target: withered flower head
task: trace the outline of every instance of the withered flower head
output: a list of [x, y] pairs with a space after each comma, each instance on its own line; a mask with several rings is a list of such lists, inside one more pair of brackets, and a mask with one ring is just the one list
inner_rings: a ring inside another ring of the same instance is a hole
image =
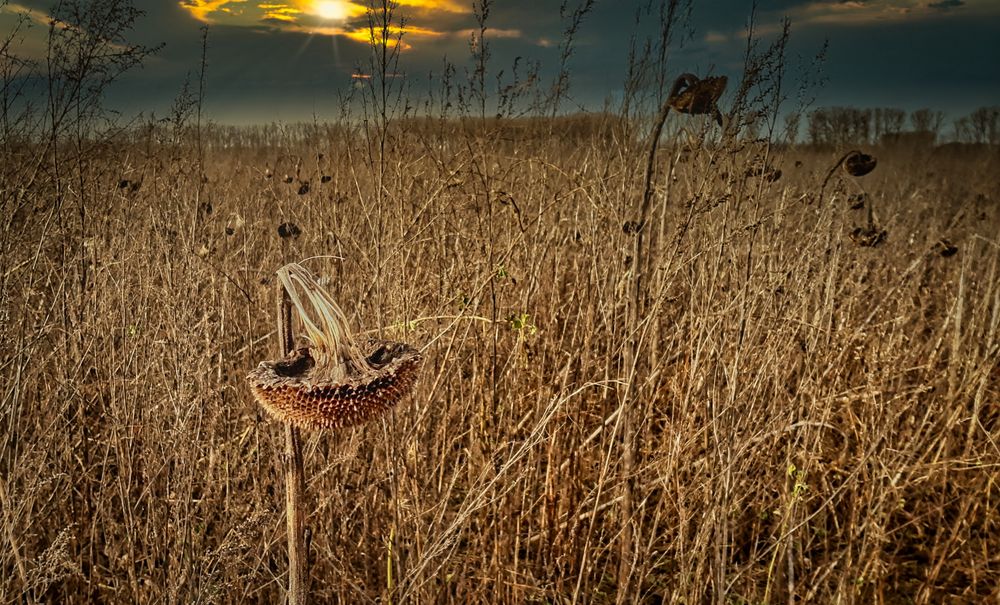
[[[297, 349], [282, 359], [262, 362], [248, 377], [256, 399], [274, 418], [308, 428], [341, 428], [365, 423], [389, 411], [411, 390], [416, 379], [421, 359], [420, 353], [407, 344], [372, 340], [360, 346], [349, 332], [347, 318], [330, 296], [303, 267], [293, 263], [278, 270], [278, 276], [288, 294], [305, 329], [308, 346]], [[307, 302], [318, 321], [314, 322], [306, 308]], [[299, 288], [305, 295], [305, 303], [300, 296]]]
[[951, 257], [958, 253], [958, 247], [953, 244], [947, 239], [943, 238], [938, 241], [936, 248], [941, 257]]
[[694, 115], [712, 115], [720, 126], [722, 126], [722, 116], [717, 104], [726, 87], [728, 80], [726, 76], [708, 77], [703, 80], [692, 74], [686, 73], [678, 77], [674, 84], [668, 100], [670, 107], [679, 112]]
[[856, 177], [860, 177], [866, 175], [875, 169], [877, 162], [875, 157], [861, 152], [855, 151], [848, 155], [843, 164], [844, 170], [849, 174]]

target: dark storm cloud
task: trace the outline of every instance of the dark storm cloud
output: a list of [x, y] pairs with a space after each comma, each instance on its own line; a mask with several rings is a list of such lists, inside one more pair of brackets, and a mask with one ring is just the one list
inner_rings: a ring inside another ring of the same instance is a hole
[[942, 1], [930, 3], [928, 6], [936, 9], [947, 10], [959, 7], [964, 5], [966, 3], [962, 0], [942, 0]]
[[[1000, 74], [993, 65], [993, 58], [1000, 55], [1000, 4], [989, 0], [969, 0], [946, 11], [922, 1], [892, 0], [832, 0], [825, 2], [803, 2], [761, 3], [757, 14], [755, 31], [767, 38], [779, 30], [781, 19], [788, 17], [792, 25], [790, 52], [791, 63], [809, 69], [808, 59], [828, 40], [830, 46], [821, 72], [829, 81], [817, 94], [816, 105], [896, 106], [909, 110], [927, 106], [943, 109], [955, 115], [976, 107], [1000, 102]], [[739, 71], [739, 50], [745, 47], [745, 26], [738, 25], [723, 26], [702, 8], [696, 9], [695, 24], [705, 43], [699, 47], [697, 56], [712, 58], [728, 69]], [[737, 1], [729, 4], [735, 10]]]
[[[123, 110], [165, 113], [186, 79], [196, 74], [200, 61], [200, 27], [210, 22], [206, 110], [219, 121], [290, 120], [331, 117], [338, 113], [338, 97], [351, 87], [354, 72], [368, 69], [367, 18], [356, 12], [336, 22], [324, 21], [313, 0], [183, 0], [146, 0], [134, 3], [146, 12], [132, 34], [132, 42], [165, 46], [140, 69], [129, 74], [111, 92], [109, 102]], [[929, 105], [956, 112], [1000, 102], [1000, 78], [991, 62], [1000, 52], [1000, 3], [990, 0], [762, 0], [753, 16], [755, 34], [767, 40], [778, 34], [784, 17], [793, 23], [788, 62], [793, 76], [815, 70], [810, 60], [828, 39], [830, 46], [823, 69], [829, 85], [817, 92], [817, 104], [894, 105], [910, 109]], [[599, 108], [605, 99], [619, 99], [627, 69], [630, 40], [638, 48], [658, 34], [658, 3], [647, 0], [599, 0], [578, 31], [570, 61], [571, 98], [564, 108]], [[440, 74], [445, 59], [455, 65], [460, 78], [471, 73], [470, 39], [478, 28], [469, 1], [408, 0], [396, 12], [406, 18], [399, 72], [414, 95], [421, 95], [430, 74]], [[533, 0], [508, 0], [494, 3], [487, 22], [491, 75], [503, 70], [508, 78], [516, 59], [541, 63], [541, 86], [548, 87], [554, 77], [568, 20], [561, 18], [556, 3]], [[750, 0], [718, 0], [695, 3], [688, 22], [671, 53], [667, 77], [686, 71], [740, 76], [750, 14]], [[15, 10], [29, 11], [36, 24], [22, 49], [27, 54], [44, 50], [45, 18], [52, 0], [13, 0], [0, 15], [0, 27], [9, 24]]]

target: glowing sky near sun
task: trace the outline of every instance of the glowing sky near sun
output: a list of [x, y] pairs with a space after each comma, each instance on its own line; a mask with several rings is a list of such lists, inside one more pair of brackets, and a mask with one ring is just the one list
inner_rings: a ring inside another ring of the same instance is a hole
[[[341, 35], [362, 42], [369, 42], [371, 34], [368, 25], [366, 5], [363, 0], [274, 0], [264, 1], [242, 0], [179, 0], [179, 5], [195, 18], [205, 23], [238, 26], [251, 26], [268, 25], [280, 30], [322, 35]], [[445, 33], [432, 26], [436, 16], [445, 15], [463, 15], [469, 13], [471, 5], [455, 0], [397, 0], [397, 10], [405, 12], [410, 23], [401, 32], [407, 37], [435, 37]], [[400, 31], [397, 27], [393, 33], [398, 36]]]

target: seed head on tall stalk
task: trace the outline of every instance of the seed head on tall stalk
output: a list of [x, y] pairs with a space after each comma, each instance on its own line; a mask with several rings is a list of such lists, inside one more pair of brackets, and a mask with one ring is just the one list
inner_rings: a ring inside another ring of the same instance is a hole
[[[309, 272], [298, 264], [292, 263], [279, 269], [278, 331], [281, 358], [263, 362], [247, 376], [256, 399], [270, 415], [286, 423], [286, 448], [284, 460], [286, 476], [286, 511], [289, 548], [289, 605], [303, 605], [307, 600], [305, 563], [307, 559], [303, 513], [304, 473], [300, 428], [335, 429], [364, 423], [388, 413], [411, 389], [416, 379], [421, 359], [419, 352], [404, 343], [372, 340], [361, 346], [351, 334], [346, 316], [329, 294], [318, 284]], [[306, 333], [306, 345], [296, 349], [292, 332], [292, 311], [294, 307]]]

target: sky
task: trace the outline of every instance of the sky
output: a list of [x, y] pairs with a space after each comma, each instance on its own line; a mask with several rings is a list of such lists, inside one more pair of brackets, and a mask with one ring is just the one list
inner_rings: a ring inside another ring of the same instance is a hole
[[[209, 26], [204, 110], [209, 118], [221, 123], [284, 122], [334, 118], [341, 114], [340, 99], [357, 86], [370, 61], [370, 35], [364, 0], [134, 0], [131, 4], [144, 11], [127, 37], [129, 43], [160, 47], [140, 68], [130, 71], [108, 91], [107, 104], [126, 113], [166, 114], [187, 78], [197, 79], [201, 56], [201, 27]], [[774, 39], [785, 17], [792, 23], [787, 62], [792, 88], [801, 80], [812, 84], [805, 98], [815, 107], [841, 105], [864, 107], [935, 108], [955, 118], [983, 105], [1000, 105], [1000, 0], [758, 0], [754, 14], [754, 31], [764, 45]], [[659, 0], [598, 0], [581, 22], [568, 63], [570, 89], [562, 110], [597, 110], [621, 100], [631, 40], [642, 41], [656, 34]], [[446, 63], [453, 64], [458, 78], [468, 78], [473, 68], [469, 41], [477, 26], [472, 0], [398, 0], [395, 15], [403, 20], [399, 65], [394, 75], [418, 107]], [[560, 14], [560, 0], [494, 0], [487, 17], [488, 77], [492, 82], [501, 71], [508, 80], [517, 59], [522, 75], [527, 64], [539, 64], [538, 87], [548, 90], [557, 74], [568, 17]], [[696, 0], [671, 49], [666, 75], [669, 80], [681, 73], [727, 75], [732, 83], [741, 77], [748, 25], [753, 7], [751, 0]], [[19, 19], [23, 24], [12, 45], [14, 54], [41, 59], [55, 0], [0, 0], [0, 33], [13, 30]], [[829, 46], [821, 63], [814, 60], [826, 42]], [[565, 0], [570, 12], [584, 0]], [[791, 98], [786, 111], [798, 102]]]

